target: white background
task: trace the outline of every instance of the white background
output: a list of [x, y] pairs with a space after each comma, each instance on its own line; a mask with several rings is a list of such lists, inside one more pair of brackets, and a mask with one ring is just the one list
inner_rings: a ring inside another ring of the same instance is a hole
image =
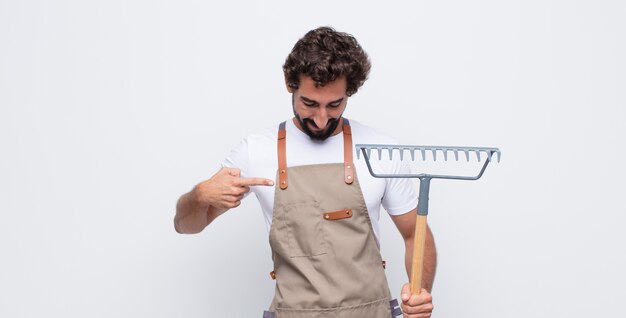
[[[435, 317], [626, 317], [623, 305], [626, 266], [624, 188], [626, 76], [626, 5], [621, 1], [407, 1], [403, 2], [325, 1], [306, 2], [288, 1], [86, 1], [0, 0], [0, 317], [259, 317], [271, 300], [274, 286], [267, 273], [272, 269], [266, 231], [258, 204], [252, 197], [197, 235], [176, 235], [172, 223], [177, 197], [214, 173], [225, 155], [249, 132], [278, 123], [291, 115], [290, 98], [284, 87], [281, 66], [292, 46], [306, 31], [325, 24], [355, 35], [374, 62], [369, 82], [351, 100], [345, 115], [380, 129], [406, 143], [499, 146], [504, 159], [477, 182], [433, 181], [429, 220], [438, 244], [439, 264], [434, 291]], [[407, 279], [402, 266], [402, 241], [388, 217], [383, 215], [382, 246], [393, 295]]]

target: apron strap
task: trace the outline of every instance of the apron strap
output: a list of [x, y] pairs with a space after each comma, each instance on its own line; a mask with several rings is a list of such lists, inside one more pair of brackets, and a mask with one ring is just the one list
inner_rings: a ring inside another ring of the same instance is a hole
[[391, 318], [394, 318], [403, 314], [400, 307], [399, 306], [397, 299], [393, 299], [390, 303], [391, 314]]
[[[354, 180], [354, 165], [353, 160], [352, 137], [351, 128], [348, 119], [343, 118], [343, 127], [342, 125], [344, 144], [344, 180], [346, 184], [352, 184]], [[286, 129], [285, 131], [286, 121], [279, 124], [278, 135], [278, 144], [277, 148], [278, 156], [279, 182], [279, 187], [284, 191], [288, 186], [286, 155]]]
[[344, 180], [346, 184], [352, 184], [354, 179], [354, 165], [353, 160], [352, 139], [351, 128], [348, 119], [344, 118], [343, 121], [343, 127], [344, 149]]
[[264, 311], [263, 316], [263, 318], [275, 318], [275, 314], [274, 312]]
[[286, 189], [288, 185], [287, 180], [287, 176], [286, 153], [286, 132], [285, 128], [286, 122], [282, 122], [279, 126], [278, 137], [278, 145], [277, 149], [278, 153], [279, 178], [279, 185], [282, 190]]

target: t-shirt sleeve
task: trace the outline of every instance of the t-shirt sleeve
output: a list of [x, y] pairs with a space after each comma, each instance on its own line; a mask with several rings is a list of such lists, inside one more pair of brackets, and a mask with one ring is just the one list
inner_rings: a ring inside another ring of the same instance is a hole
[[[418, 198], [416, 192], [416, 186], [412, 179], [406, 178], [388, 178], [386, 181], [386, 186], [384, 195], [382, 200], [382, 204], [386, 211], [391, 215], [400, 215], [409, 212], [417, 207]], [[406, 160], [403, 161], [396, 157], [394, 157], [390, 164], [390, 169], [389, 173], [394, 175], [411, 173], [410, 166]]]
[[244, 138], [236, 147], [232, 149], [228, 155], [224, 160], [221, 165], [223, 167], [235, 168], [240, 169], [241, 173], [241, 177], [247, 177], [249, 174], [249, 162], [248, 139]]

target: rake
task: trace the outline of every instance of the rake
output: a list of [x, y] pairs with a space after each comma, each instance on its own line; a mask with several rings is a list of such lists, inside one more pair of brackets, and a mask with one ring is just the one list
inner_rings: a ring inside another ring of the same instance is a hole
[[[502, 154], [498, 148], [488, 147], [468, 147], [434, 146], [398, 145], [384, 144], [356, 144], [357, 156], [357, 161], [360, 157], [361, 152], [362, 153], [367, 165], [369, 171], [372, 176], [378, 178], [418, 178], [420, 181], [414, 242], [410, 283], [411, 294], [420, 294], [422, 287], [422, 278], [424, 254], [426, 231], [426, 220], [428, 213], [428, 206], [430, 182], [433, 179], [476, 180], [481, 178], [488, 165], [492, 160], [495, 154], [499, 163]], [[372, 151], [377, 151], [380, 160], [384, 151], [388, 152], [389, 161], [397, 151], [401, 161], [405, 159], [405, 151], [409, 153], [412, 161], [415, 161], [416, 152], [421, 155], [422, 160], [426, 160], [426, 153], [432, 153], [433, 162], [437, 160], [437, 153], [441, 153], [446, 161], [448, 160], [448, 152], [454, 154], [455, 160], [459, 161], [459, 153], [464, 154], [467, 161], [470, 162], [470, 154], [474, 154], [479, 163], [481, 160], [481, 153], [485, 153], [485, 160], [478, 174], [474, 176], [447, 175], [422, 173], [416, 174], [380, 174], [373, 171], [370, 161]]]

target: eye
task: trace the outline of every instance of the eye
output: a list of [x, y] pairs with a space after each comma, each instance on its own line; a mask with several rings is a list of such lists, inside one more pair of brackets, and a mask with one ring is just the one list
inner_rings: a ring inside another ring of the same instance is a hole
[[340, 106], [341, 104], [341, 102], [335, 102], [337, 103], [333, 103], [329, 104], [329, 107], [334, 108], [336, 108]]
[[311, 101], [303, 101], [305, 100], [302, 101], [304, 105], [308, 107], [312, 107], [316, 106], [316, 103]]

